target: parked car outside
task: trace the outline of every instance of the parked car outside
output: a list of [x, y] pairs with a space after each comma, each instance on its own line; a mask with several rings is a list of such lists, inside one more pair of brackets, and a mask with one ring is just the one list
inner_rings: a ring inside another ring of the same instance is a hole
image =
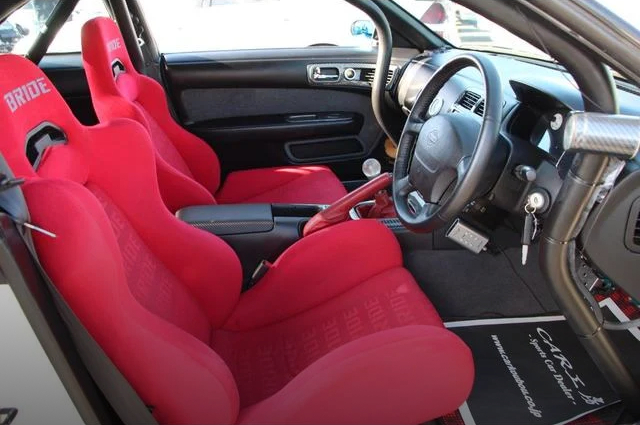
[[0, 52], [6, 53], [7, 52], [11, 52], [18, 41], [29, 33], [29, 29], [26, 28], [19, 24], [16, 24], [7, 20], [0, 24]]
[[458, 45], [460, 40], [457, 27], [457, 10], [454, 3], [448, 0], [437, 0], [433, 1], [425, 0], [397, 0], [396, 3], [428, 26], [428, 28], [443, 38], [451, 42], [455, 45]]

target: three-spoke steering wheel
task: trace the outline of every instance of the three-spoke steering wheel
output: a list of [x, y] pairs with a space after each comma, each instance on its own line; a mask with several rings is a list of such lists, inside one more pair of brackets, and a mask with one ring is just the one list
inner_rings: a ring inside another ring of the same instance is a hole
[[[418, 232], [431, 232], [444, 226], [462, 212], [466, 205], [487, 190], [486, 172], [490, 165], [497, 146], [502, 117], [503, 97], [500, 75], [490, 60], [482, 55], [466, 54], [454, 58], [437, 70], [418, 96], [401, 135], [393, 175], [393, 197], [398, 216], [408, 229]], [[466, 67], [473, 67], [480, 71], [486, 89], [484, 115], [481, 124], [473, 114], [450, 112], [429, 116], [429, 107], [445, 84], [457, 73]], [[420, 194], [420, 202], [409, 202], [415, 192]]]

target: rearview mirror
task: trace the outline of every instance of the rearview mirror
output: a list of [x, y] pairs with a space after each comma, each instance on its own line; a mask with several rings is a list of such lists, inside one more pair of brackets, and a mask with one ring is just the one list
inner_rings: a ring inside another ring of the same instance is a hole
[[358, 36], [363, 35], [367, 38], [373, 38], [375, 31], [375, 27], [372, 21], [366, 20], [356, 20], [351, 26], [351, 34], [354, 36]]

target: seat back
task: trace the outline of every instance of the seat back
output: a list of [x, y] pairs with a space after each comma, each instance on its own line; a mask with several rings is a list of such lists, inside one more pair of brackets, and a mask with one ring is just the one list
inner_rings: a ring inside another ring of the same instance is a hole
[[[240, 264], [234, 252], [222, 240], [178, 221], [162, 204], [154, 170], [155, 158], [152, 145], [144, 128], [131, 120], [120, 120], [94, 127], [84, 127], [77, 121], [56, 89], [37, 67], [22, 57], [3, 54], [0, 58], [0, 122], [4, 131], [0, 143], [0, 150], [17, 176], [27, 178], [23, 188], [33, 223], [58, 235], [54, 239], [35, 232], [34, 242], [43, 266], [78, 317], [146, 403], [154, 407], [154, 416], [162, 423], [194, 423], [235, 422], [239, 411], [238, 391], [230, 371], [223, 361], [209, 346], [211, 331], [224, 323], [238, 302], [241, 282]], [[34, 145], [53, 139], [59, 141], [41, 154], [36, 172], [25, 155]]]
[[210, 204], [215, 202], [213, 195], [218, 190], [220, 183], [220, 166], [217, 156], [207, 144], [178, 125], [170, 114], [164, 90], [160, 84], [136, 71], [125, 46], [123, 37], [116, 23], [110, 18], [100, 17], [88, 21], [82, 28], [82, 56], [95, 110], [101, 122], [121, 118], [127, 118], [135, 120], [144, 126], [150, 135], [156, 150], [158, 166], [158, 178], [162, 195], [168, 207], [173, 211], [185, 206], [193, 205]]

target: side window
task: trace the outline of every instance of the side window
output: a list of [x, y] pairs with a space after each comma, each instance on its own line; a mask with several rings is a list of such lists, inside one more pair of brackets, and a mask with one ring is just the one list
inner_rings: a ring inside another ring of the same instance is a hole
[[[47, 23], [57, 5], [61, 0], [31, 0], [19, 9], [12, 13], [0, 26], [0, 52], [24, 55], [29, 51], [39, 36], [46, 28]], [[81, 29], [83, 24], [90, 19], [97, 16], [109, 16], [103, 0], [80, 0], [71, 15], [61, 28], [48, 49], [47, 53], [75, 53], [81, 51]]]
[[371, 46], [371, 36], [358, 28], [358, 24], [369, 19], [363, 12], [343, 0], [139, 0], [148, 23], [160, 50], [165, 53], [246, 49], [295, 48], [314, 46]]

